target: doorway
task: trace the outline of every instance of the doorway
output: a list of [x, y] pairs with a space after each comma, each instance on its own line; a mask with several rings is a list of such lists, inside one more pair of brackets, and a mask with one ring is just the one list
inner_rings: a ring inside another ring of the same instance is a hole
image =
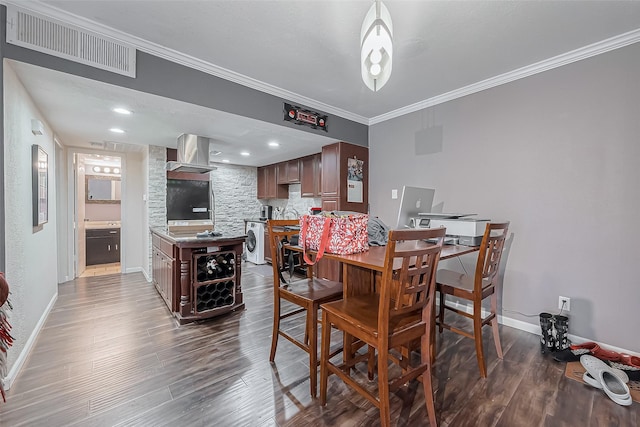
[[119, 156], [113, 155], [74, 153], [76, 200], [75, 206], [76, 238], [76, 277], [98, 276], [121, 273], [121, 232], [122, 160]]

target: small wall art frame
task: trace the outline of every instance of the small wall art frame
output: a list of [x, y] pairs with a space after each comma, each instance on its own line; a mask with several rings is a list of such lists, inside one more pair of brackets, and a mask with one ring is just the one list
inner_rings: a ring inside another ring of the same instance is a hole
[[48, 156], [44, 149], [35, 143], [32, 147], [32, 198], [33, 226], [36, 227], [48, 222]]

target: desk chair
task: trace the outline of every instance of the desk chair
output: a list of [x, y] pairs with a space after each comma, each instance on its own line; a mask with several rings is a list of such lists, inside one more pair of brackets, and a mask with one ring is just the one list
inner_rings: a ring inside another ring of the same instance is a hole
[[[281, 270], [284, 266], [282, 242], [291, 240], [292, 236], [300, 234], [298, 230], [292, 230], [286, 227], [299, 226], [299, 220], [268, 220], [267, 225], [272, 257], [274, 298], [274, 304], [272, 340], [269, 361], [274, 362], [277, 347], [278, 337], [282, 336], [309, 354], [310, 393], [314, 398], [317, 393], [317, 367], [318, 363], [317, 346], [317, 335], [318, 311], [320, 304], [341, 299], [343, 295], [343, 283], [313, 277], [312, 266], [307, 265], [307, 277], [299, 280], [291, 280], [289, 284], [282, 281]], [[280, 320], [306, 311], [305, 331], [304, 340], [300, 341], [280, 329]], [[283, 299], [299, 307], [285, 313], [281, 313], [281, 303]]]
[[[475, 275], [471, 276], [450, 270], [442, 269], [437, 272], [437, 289], [440, 294], [440, 300], [439, 313], [436, 321], [441, 334], [444, 328], [464, 336], [475, 340], [476, 355], [480, 371], [481, 377], [486, 378], [487, 374], [482, 339], [482, 327], [488, 324], [492, 326], [495, 347], [499, 358], [503, 358], [498, 329], [498, 324], [496, 316], [497, 296], [495, 289], [498, 276], [498, 271], [505, 240], [508, 230], [509, 222], [487, 224], [481, 245], [476, 266]], [[469, 332], [444, 322], [445, 310], [451, 311], [473, 320], [473, 332]], [[471, 301], [473, 305], [473, 310], [471, 314], [445, 304], [447, 295]], [[491, 296], [490, 312], [487, 317], [482, 318], [482, 301]]]
[[[436, 421], [431, 376], [430, 352], [435, 290], [435, 274], [445, 234], [445, 228], [433, 229], [390, 230], [379, 294], [350, 296], [342, 300], [322, 305], [322, 336], [320, 396], [322, 406], [327, 402], [327, 384], [329, 374], [335, 374], [379, 408], [382, 427], [390, 424], [390, 393], [414, 379], [421, 377], [431, 427], [436, 426]], [[353, 361], [347, 361], [338, 366], [331, 362], [330, 346], [331, 326], [339, 329], [364, 342], [377, 351], [378, 392], [376, 396], [356, 381], [351, 375]], [[412, 367], [410, 349], [415, 341], [420, 341], [421, 359], [418, 365]], [[403, 371], [399, 377], [391, 379], [389, 373], [389, 362], [398, 364]], [[424, 239], [437, 239], [435, 244], [429, 245], [423, 243]]]

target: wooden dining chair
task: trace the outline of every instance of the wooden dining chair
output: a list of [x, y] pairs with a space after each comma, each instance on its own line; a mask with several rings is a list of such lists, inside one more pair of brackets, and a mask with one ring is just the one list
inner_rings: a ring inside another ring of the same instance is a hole
[[[431, 426], [436, 426], [435, 410], [431, 378], [430, 352], [435, 289], [435, 274], [445, 234], [445, 228], [392, 230], [389, 234], [383, 271], [378, 293], [365, 295], [350, 296], [342, 300], [322, 305], [322, 335], [320, 396], [322, 405], [326, 405], [328, 376], [333, 373], [379, 408], [382, 427], [390, 425], [390, 393], [414, 379], [421, 378], [423, 384], [426, 406]], [[369, 391], [352, 376], [352, 362], [347, 361], [339, 365], [331, 363], [330, 344], [332, 326], [364, 342], [377, 351], [378, 395]], [[413, 367], [410, 350], [416, 341], [420, 342], [421, 357], [418, 365]], [[390, 378], [389, 363], [397, 363], [401, 368], [401, 375]], [[436, 243], [425, 243], [425, 239], [436, 239]]]
[[[272, 257], [273, 277], [274, 303], [272, 340], [269, 360], [274, 363], [279, 335], [283, 337], [309, 354], [310, 393], [314, 398], [317, 393], [318, 346], [317, 344], [318, 312], [320, 304], [341, 299], [343, 295], [343, 287], [342, 283], [314, 277], [311, 265], [306, 265], [308, 277], [295, 280], [291, 278], [288, 284], [284, 281], [281, 273], [285, 266], [283, 243], [290, 242], [292, 237], [299, 234], [299, 220], [268, 220], [267, 225]], [[305, 312], [306, 317], [304, 340], [298, 340], [288, 333], [280, 329], [281, 320]], [[282, 303], [283, 299], [298, 307], [284, 313], [282, 311]]]
[[[439, 310], [436, 322], [441, 334], [444, 328], [464, 336], [475, 340], [476, 355], [481, 377], [486, 378], [487, 374], [482, 335], [482, 327], [491, 323], [496, 351], [500, 359], [504, 358], [500, 342], [496, 313], [497, 303], [496, 287], [498, 276], [498, 270], [509, 225], [509, 221], [499, 223], [488, 223], [485, 230], [479, 252], [474, 276], [446, 269], [442, 269], [437, 272], [437, 289], [440, 295], [439, 304]], [[445, 322], [445, 310], [451, 311], [473, 320], [473, 328], [472, 333]], [[473, 309], [472, 313], [445, 304], [447, 295], [460, 299], [464, 299], [472, 302]], [[482, 301], [490, 296], [490, 312], [486, 317], [482, 318]]]

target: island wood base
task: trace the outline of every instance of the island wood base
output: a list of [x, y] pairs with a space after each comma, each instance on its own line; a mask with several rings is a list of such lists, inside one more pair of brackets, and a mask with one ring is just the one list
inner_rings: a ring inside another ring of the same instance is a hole
[[215, 317], [245, 308], [241, 284], [241, 263], [245, 236], [227, 237], [219, 237], [207, 239], [180, 237], [175, 239], [175, 233], [167, 233], [163, 230], [151, 229], [153, 249], [152, 255], [153, 273], [153, 282], [168, 307], [180, 324], [184, 324]]

